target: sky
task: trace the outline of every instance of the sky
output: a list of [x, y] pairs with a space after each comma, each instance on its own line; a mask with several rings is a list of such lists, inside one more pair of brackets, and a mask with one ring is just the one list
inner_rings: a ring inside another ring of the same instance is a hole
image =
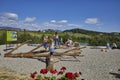
[[104, 32], [120, 32], [120, 0], [0, 0], [0, 26], [5, 26], [19, 28], [24, 29], [35, 30], [54, 29], [62, 30], [78, 28], [83, 29], [95, 31]]

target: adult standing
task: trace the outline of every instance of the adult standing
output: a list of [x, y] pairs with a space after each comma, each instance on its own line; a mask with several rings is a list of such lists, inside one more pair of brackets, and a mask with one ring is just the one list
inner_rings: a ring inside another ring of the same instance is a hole
[[59, 37], [58, 32], [55, 32], [54, 37], [55, 47], [56, 47], [60, 45], [59, 42]]
[[109, 42], [108, 44], [107, 42], [106, 47], [107, 49], [111, 49]]

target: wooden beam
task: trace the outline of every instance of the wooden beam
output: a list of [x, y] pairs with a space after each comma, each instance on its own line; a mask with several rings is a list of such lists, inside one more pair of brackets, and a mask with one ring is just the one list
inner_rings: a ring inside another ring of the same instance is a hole
[[[39, 53], [35, 54], [34, 52], [31, 52], [32, 50], [31, 51], [26, 53], [22, 53], [10, 54], [8, 56], [8, 52], [7, 55], [6, 53], [4, 57], [11, 57], [15, 58], [20, 57], [30, 58], [39, 57], [49, 57], [50, 56], [49, 52]], [[78, 56], [76, 55], [80, 54], [80, 50], [79, 52], [69, 53], [68, 52], [76, 50], [79, 50], [87, 47], [76, 47], [78, 48], [74, 48], [63, 52], [55, 52], [54, 51], [53, 56]], [[37, 48], [40, 47], [39, 45]], [[35, 49], [36, 49], [36, 48], [35, 47]], [[33, 51], [34, 51], [34, 50], [33, 49]]]
[[[5, 57], [9, 57], [18, 58], [16, 57], [24, 58], [28, 58], [41, 57], [49, 57], [51, 55], [48, 53], [41, 53], [37, 54], [29, 53], [16, 53], [18, 54], [13, 54], [5, 56]], [[67, 53], [63, 55], [62, 53], [56, 54], [58, 53], [54, 53], [53, 56], [76, 56], [81, 53], [78, 52], [76, 53]]]
[[32, 40], [28, 40], [26, 41], [21, 44], [10, 51], [3, 56], [11, 55], [13, 51], [14, 51], [28, 42]]
[[28, 52], [32, 52], [37, 49], [43, 46], [43, 45], [44, 44], [40, 45], [33, 49]]

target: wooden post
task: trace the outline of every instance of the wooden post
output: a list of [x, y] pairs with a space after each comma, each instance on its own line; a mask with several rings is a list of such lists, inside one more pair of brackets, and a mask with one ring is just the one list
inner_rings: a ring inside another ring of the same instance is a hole
[[54, 62], [50, 61], [50, 57], [46, 57], [46, 69], [49, 70], [53, 70], [54, 68], [53, 69]]
[[5, 33], [6, 39], [5, 44], [6, 42], [6, 52], [7, 50], [7, 30]]

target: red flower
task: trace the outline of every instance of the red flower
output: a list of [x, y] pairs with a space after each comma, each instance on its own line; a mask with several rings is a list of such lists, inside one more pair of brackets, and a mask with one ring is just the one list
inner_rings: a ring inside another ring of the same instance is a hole
[[75, 76], [74, 75], [72, 72], [67, 72], [65, 75], [65, 77], [69, 78], [69, 79], [73, 80]]
[[60, 70], [66, 70], [66, 67], [63, 66]]
[[54, 74], [58, 73], [57, 72], [56, 68], [55, 70], [50, 70], [50, 73]]
[[62, 75], [63, 73], [63, 71], [59, 71], [57, 75]]
[[35, 78], [35, 74], [31, 73], [30, 77], [34, 79]]
[[75, 73], [74, 74], [75, 77], [79, 77], [79, 73], [77, 72]]
[[48, 70], [46, 69], [41, 69], [40, 73], [45, 74], [47, 74]]

